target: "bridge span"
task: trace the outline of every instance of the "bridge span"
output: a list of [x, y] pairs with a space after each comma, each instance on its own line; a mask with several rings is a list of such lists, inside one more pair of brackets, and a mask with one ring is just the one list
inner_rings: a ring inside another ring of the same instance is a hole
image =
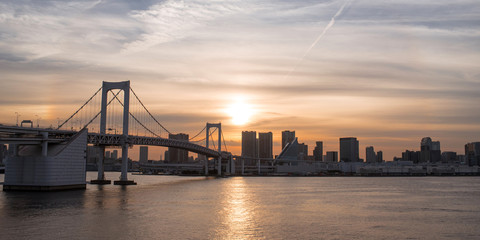
[[[48, 161], [52, 156], [51, 149], [56, 154], [60, 153], [65, 146], [76, 142], [72, 152], [83, 148], [83, 156], [79, 150], [80, 156], [72, 156], [76, 159], [85, 159], [86, 146], [89, 144], [100, 147], [102, 153], [99, 157], [98, 168], [98, 178], [90, 183], [105, 184], [111, 181], [105, 179], [103, 164], [106, 146], [120, 146], [122, 150], [122, 164], [120, 180], [113, 183], [120, 185], [130, 185], [135, 183], [127, 179], [128, 155], [129, 148], [134, 145], [160, 146], [181, 149], [207, 156], [204, 166], [205, 174], [208, 174], [208, 158], [214, 158], [217, 163], [217, 174], [221, 176], [222, 160], [233, 161], [231, 154], [221, 150], [222, 140], [226, 148], [220, 123], [207, 123], [205, 128], [196, 135], [193, 139], [205, 131], [205, 138], [197, 141], [183, 140], [168, 138], [164, 138], [154, 130], [156, 127], [167, 133], [172, 134], [169, 130], [164, 127], [150, 112], [130, 87], [130, 81], [122, 82], [103, 82], [102, 87], [72, 115], [55, 129], [51, 128], [38, 128], [18, 126], [10, 126], [0, 125], [0, 143], [10, 144], [11, 160], [18, 159], [22, 164], [10, 164], [20, 169], [10, 170], [15, 172], [36, 171], [35, 165], [39, 157], [44, 161]], [[61, 129], [70, 124], [90, 105], [94, 104], [94, 99], [101, 90], [101, 97], [100, 110], [85, 121], [85, 125], [78, 131]], [[117, 102], [121, 107], [123, 111], [121, 119], [122, 123], [120, 127], [122, 134], [116, 134], [116, 128], [109, 127], [109, 120], [117, 118], [115, 113], [109, 110], [108, 106], [113, 102]], [[141, 136], [129, 134], [129, 128], [133, 124], [152, 136]], [[141, 111], [143, 111], [144, 116], [139, 116], [136, 110], [130, 110], [131, 92], [135, 98]], [[97, 119], [101, 120], [97, 124], [99, 132], [88, 132], [89, 126]], [[218, 131], [217, 144], [213, 141], [212, 134]], [[19, 156], [21, 151], [27, 152], [27, 148], [30, 155]], [[123, 101], [117, 97], [123, 90]], [[206, 146], [195, 143], [204, 140]], [[115, 130], [115, 134], [107, 133], [107, 130]], [[216, 149], [209, 148], [209, 142], [213, 145]], [[5, 171], [8, 176], [9, 169], [8, 164]], [[41, 171], [51, 172], [53, 168]], [[84, 143], [76, 138], [85, 139]], [[113, 94], [109, 101], [109, 93]], [[147, 123], [154, 123], [153, 127]], [[113, 90], [119, 90], [114, 94]], [[213, 128], [213, 132], [209, 130]]]

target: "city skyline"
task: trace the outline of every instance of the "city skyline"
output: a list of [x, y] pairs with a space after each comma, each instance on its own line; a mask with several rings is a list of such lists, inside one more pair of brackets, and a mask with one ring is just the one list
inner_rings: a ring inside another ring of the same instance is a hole
[[241, 131], [273, 132], [274, 154], [279, 154], [281, 146], [281, 131], [292, 129], [302, 142], [310, 146], [309, 155], [316, 141], [323, 141], [325, 151], [338, 151], [338, 138], [355, 137], [359, 139], [360, 157], [365, 159], [365, 146], [372, 146], [383, 152], [384, 159], [389, 160], [407, 150], [417, 149], [421, 138], [429, 136], [442, 142], [442, 150], [462, 153], [465, 143], [478, 141], [480, 134], [480, 98], [479, 47], [477, 43], [480, 6], [474, 1], [450, 2], [426, 1], [420, 2], [404, 1], [386, 4], [380, 1], [305, 1], [295, 2], [219, 1], [206, 3], [199, 1], [147, 1], [131, 3], [126, 1], [69, 1], [61, 2], [47, 1], [27, 3], [16, 1], [0, 2], [0, 63], [2, 87], [0, 91], [1, 124], [15, 124], [16, 113], [45, 127], [57, 125], [58, 118], [65, 119], [76, 109], [105, 81], [121, 81], [129, 79], [146, 104], [164, 125], [176, 133], [193, 134], [204, 126], [205, 122], [221, 122], [230, 151], [240, 154]]

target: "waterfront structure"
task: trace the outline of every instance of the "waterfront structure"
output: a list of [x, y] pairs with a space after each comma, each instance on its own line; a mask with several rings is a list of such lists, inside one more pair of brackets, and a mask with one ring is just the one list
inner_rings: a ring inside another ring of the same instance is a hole
[[[168, 149], [168, 156], [169, 154], [168, 162], [171, 163], [187, 163], [188, 161], [188, 151], [181, 149], [170, 147]], [[180, 141], [188, 142], [189, 140], [189, 134], [179, 133], [177, 134], [169, 134], [169, 139], [182, 140]]]
[[377, 161], [378, 163], [382, 163], [384, 161], [383, 158], [383, 152], [382, 151], [378, 151], [377, 154]]
[[366, 147], [366, 162], [368, 163], [372, 163], [377, 162], [377, 157], [373, 146], [368, 146], [370, 147]]
[[455, 163], [457, 160], [457, 154], [456, 152], [448, 151], [444, 151], [446, 152], [442, 152], [442, 163]]
[[113, 150], [111, 154], [111, 158], [114, 160], [118, 159], [118, 150]]
[[421, 152], [419, 151], [412, 151], [406, 150], [406, 151], [402, 153], [402, 160], [405, 161], [412, 161], [414, 163], [419, 163], [421, 156]]
[[140, 146], [139, 157], [139, 162], [140, 164], [144, 164], [148, 163], [148, 146]]
[[326, 154], [326, 160], [324, 161], [329, 162], [338, 162], [338, 152], [336, 151], [327, 151]]
[[272, 132], [268, 132], [264, 133], [259, 133], [258, 140], [258, 154], [259, 158], [273, 158], [273, 137]]
[[429, 137], [423, 137], [421, 141], [421, 146], [420, 161], [418, 162], [433, 162], [431, 163], [439, 162], [441, 161], [441, 157], [440, 142], [438, 141], [434, 141]]
[[3, 144], [0, 144], [0, 164], [4, 164], [4, 160], [7, 154], [7, 146]]
[[287, 144], [288, 143], [293, 142], [295, 139], [295, 131], [294, 131], [284, 130], [286, 131], [282, 131], [282, 150], [284, 149]]
[[[86, 166], [85, 161], [87, 149], [87, 130], [83, 129], [75, 135], [67, 142], [57, 143], [53, 142], [49, 143], [46, 141], [40, 145], [23, 145], [21, 149], [12, 144], [13, 149], [5, 168], [5, 178], [3, 190], [50, 190], [73, 189], [86, 189]], [[48, 137], [48, 132], [43, 135]]]
[[465, 154], [466, 162], [471, 166], [480, 165], [480, 142], [474, 142], [470, 143], [467, 143], [465, 146]]
[[308, 145], [307, 145], [304, 143], [298, 143], [298, 146], [297, 151], [298, 151], [297, 155], [297, 159], [300, 160], [308, 160]]
[[281, 165], [286, 164], [293, 165], [297, 165], [298, 163], [298, 139], [296, 138], [291, 142], [287, 143], [286, 145], [276, 159], [277, 163]]
[[358, 162], [360, 161], [359, 156], [359, 141], [354, 137], [346, 137], [344, 138], [340, 138], [340, 161], [345, 162]]
[[314, 160], [319, 162], [323, 161], [323, 143], [322, 141], [318, 141], [317, 140], [316, 145], [313, 151]]
[[241, 155], [242, 157], [255, 158], [257, 157], [257, 150], [256, 152], [257, 146], [256, 131], [242, 131], [242, 146]]

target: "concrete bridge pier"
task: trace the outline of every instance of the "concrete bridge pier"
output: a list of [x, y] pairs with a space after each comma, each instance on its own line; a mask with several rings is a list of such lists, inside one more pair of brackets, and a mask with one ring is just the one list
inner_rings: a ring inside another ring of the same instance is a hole
[[111, 180], [107, 180], [105, 179], [104, 168], [104, 162], [105, 150], [105, 146], [102, 146], [99, 155], [97, 152], [98, 156], [97, 168], [98, 174], [97, 179], [92, 179], [90, 182], [90, 184], [98, 184], [100, 185], [111, 184]]
[[218, 161], [217, 171], [217, 175], [220, 176], [221, 176], [222, 172], [222, 160], [221, 156], [219, 156], [217, 161]]
[[205, 171], [204, 170], [205, 176], [207, 176], [209, 175], [208, 162], [208, 157], [205, 157], [205, 161], [204, 165]]

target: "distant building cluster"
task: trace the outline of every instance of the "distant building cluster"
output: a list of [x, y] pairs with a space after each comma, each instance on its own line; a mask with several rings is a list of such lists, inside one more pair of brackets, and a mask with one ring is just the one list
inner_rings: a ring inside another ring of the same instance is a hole
[[[365, 151], [365, 159], [359, 158], [359, 141], [354, 137], [345, 137], [339, 138], [339, 151], [326, 151], [324, 156], [324, 146], [322, 141], [317, 141], [311, 155], [309, 156], [308, 145], [299, 143], [294, 131], [288, 130], [282, 132], [282, 152], [273, 158], [271, 153], [273, 148], [271, 132], [265, 133], [259, 133], [258, 139], [255, 131], [242, 131], [242, 152], [241, 156], [242, 162], [242, 173], [246, 170], [252, 173], [260, 173], [263, 167], [265, 171], [277, 174], [283, 172], [326, 172], [336, 171], [344, 173], [350, 173], [372, 175], [396, 175], [417, 175], [440, 174], [479, 174], [479, 168], [467, 168], [473, 166], [480, 166], [480, 142], [466, 143], [465, 148], [465, 155], [450, 151], [441, 152], [440, 141], [432, 141], [431, 137], [426, 137], [421, 140], [419, 150], [407, 150], [402, 153], [402, 157], [394, 157], [393, 162], [384, 162], [383, 151], [375, 151], [374, 146], [366, 146]], [[269, 163], [272, 167], [268, 168]], [[264, 161], [270, 159], [270, 162]]]

